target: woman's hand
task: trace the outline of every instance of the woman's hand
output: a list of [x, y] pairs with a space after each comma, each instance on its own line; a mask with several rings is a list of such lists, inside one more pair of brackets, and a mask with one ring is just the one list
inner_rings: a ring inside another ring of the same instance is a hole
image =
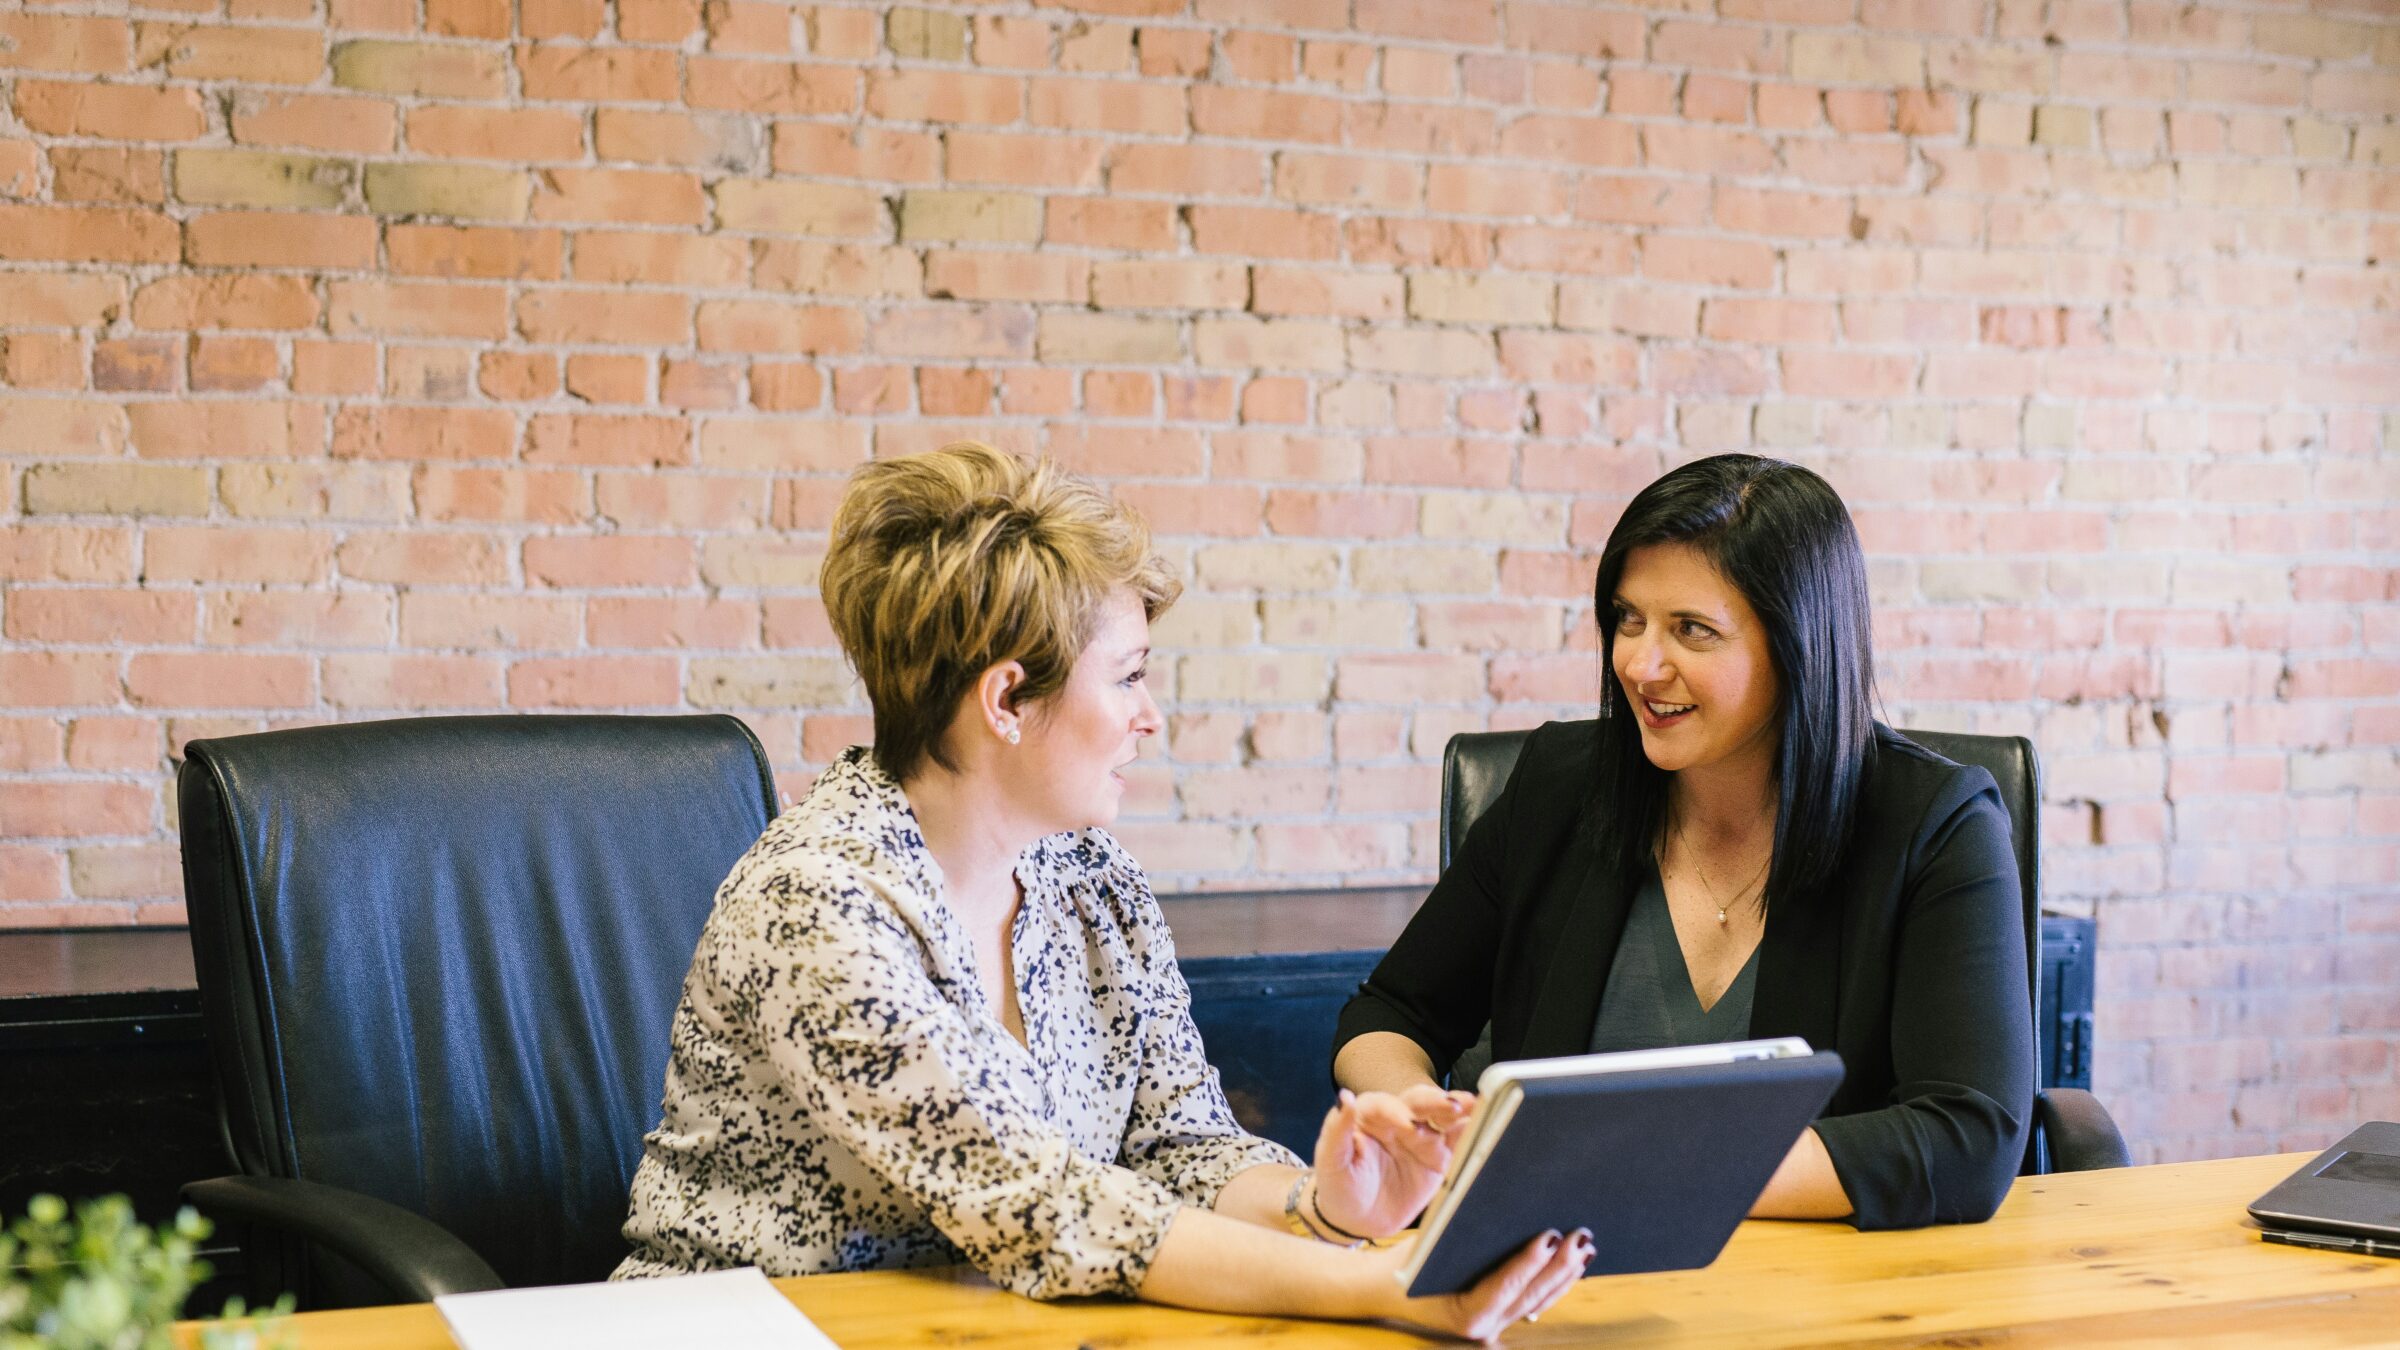
[[1581, 1278], [1595, 1251], [1589, 1231], [1581, 1228], [1566, 1236], [1552, 1231], [1530, 1241], [1514, 1256], [1469, 1289], [1455, 1294], [1408, 1299], [1396, 1277], [1408, 1250], [1405, 1244], [1373, 1253], [1388, 1262], [1388, 1269], [1381, 1273], [1395, 1299], [1384, 1315], [1432, 1330], [1491, 1344], [1516, 1322], [1538, 1315], [1552, 1306]]
[[1418, 1215], [1438, 1189], [1472, 1117], [1475, 1100], [1472, 1093], [1448, 1092], [1426, 1083], [1397, 1093], [1341, 1093], [1338, 1105], [1328, 1112], [1315, 1151], [1314, 1216], [1350, 1235], [1379, 1239], [1400, 1231]]

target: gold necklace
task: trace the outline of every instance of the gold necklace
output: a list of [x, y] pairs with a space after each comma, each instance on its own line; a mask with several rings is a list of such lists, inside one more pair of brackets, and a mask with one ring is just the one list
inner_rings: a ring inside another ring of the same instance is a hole
[[[1728, 903], [1718, 897], [1708, 879], [1704, 867], [1695, 851], [1690, 848], [1688, 837], [1677, 822], [1675, 835], [1691, 860], [1694, 872], [1703, 885], [1704, 892], [1717, 909], [1716, 919], [1722, 930], [1729, 926]], [[1771, 863], [1771, 850], [1769, 858], [1735, 894], [1734, 902], [1741, 900], [1763, 876]]]

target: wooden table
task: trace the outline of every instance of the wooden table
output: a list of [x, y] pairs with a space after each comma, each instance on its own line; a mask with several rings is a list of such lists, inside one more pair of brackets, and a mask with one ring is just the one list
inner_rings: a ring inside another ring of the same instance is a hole
[[[2262, 1244], [2242, 1207], [2311, 1155], [2295, 1154], [2022, 1179], [1989, 1224], [1869, 1235], [1839, 1225], [1760, 1221], [1745, 1224], [1716, 1263], [1704, 1271], [1587, 1280], [1539, 1322], [1512, 1330], [1510, 1345], [2077, 1345], [2363, 1345], [2400, 1343], [2400, 1262]], [[1207, 1315], [1112, 1301], [1041, 1305], [993, 1290], [970, 1273], [949, 1270], [822, 1276], [776, 1282], [793, 1301], [846, 1350], [969, 1344], [1000, 1348], [1132, 1346], [1359, 1347], [1419, 1344], [1419, 1338], [1387, 1328]], [[449, 1350], [453, 1345], [430, 1304], [306, 1315], [295, 1319], [301, 1350]], [[188, 1323], [177, 1344], [197, 1345]]]

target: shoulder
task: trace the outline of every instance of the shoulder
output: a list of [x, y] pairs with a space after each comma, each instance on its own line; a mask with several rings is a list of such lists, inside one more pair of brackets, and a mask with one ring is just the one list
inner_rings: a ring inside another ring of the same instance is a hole
[[1047, 836], [1035, 844], [1030, 860], [1063, 890], [1088, 908], [1091, 917], [1133, 936], [1164, 929], [1163, 917], [1144, 870], [1120, 841], [1104, 829], [1094, 827]]
[[1548, 780], [1573, 780], [1579, 784], [1588, 783], [1597, 763], [1600, 723], [1593, 719], [1547, 722], [1529, 731], [1518, 761], [1518, 772]]
[[914, 820], [896, 789], [854, 751], [828, 766], [801, 800], [780, 814], [734, 865], [717, 897], [720, 911], [752, 912], [753, 918], [786, 933], [842, 920], [888, 922], [902, 918], [893, 903], [922, 890], [926, 850]]
[[1880, 723], [1875, 726], [1874, 740], [1859, 802], [1859, 825], [1864, 830], [1915, 837], [1935, 832], [1976, 805], [1988, 806], [1996, 813], [2002, 832], [2006, 831], [2007, 813], [1991, 773], [1982, 767], [1956, 762]]

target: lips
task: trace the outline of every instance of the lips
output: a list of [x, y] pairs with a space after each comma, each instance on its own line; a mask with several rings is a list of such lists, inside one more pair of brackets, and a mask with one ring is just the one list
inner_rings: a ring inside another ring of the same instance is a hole
[[1655, 729], [1662, 729], [1676, 724], [1695, 710], [1696, 704], [1674, 704], [1644, 698], [1636, 700], [1645, 725]]

